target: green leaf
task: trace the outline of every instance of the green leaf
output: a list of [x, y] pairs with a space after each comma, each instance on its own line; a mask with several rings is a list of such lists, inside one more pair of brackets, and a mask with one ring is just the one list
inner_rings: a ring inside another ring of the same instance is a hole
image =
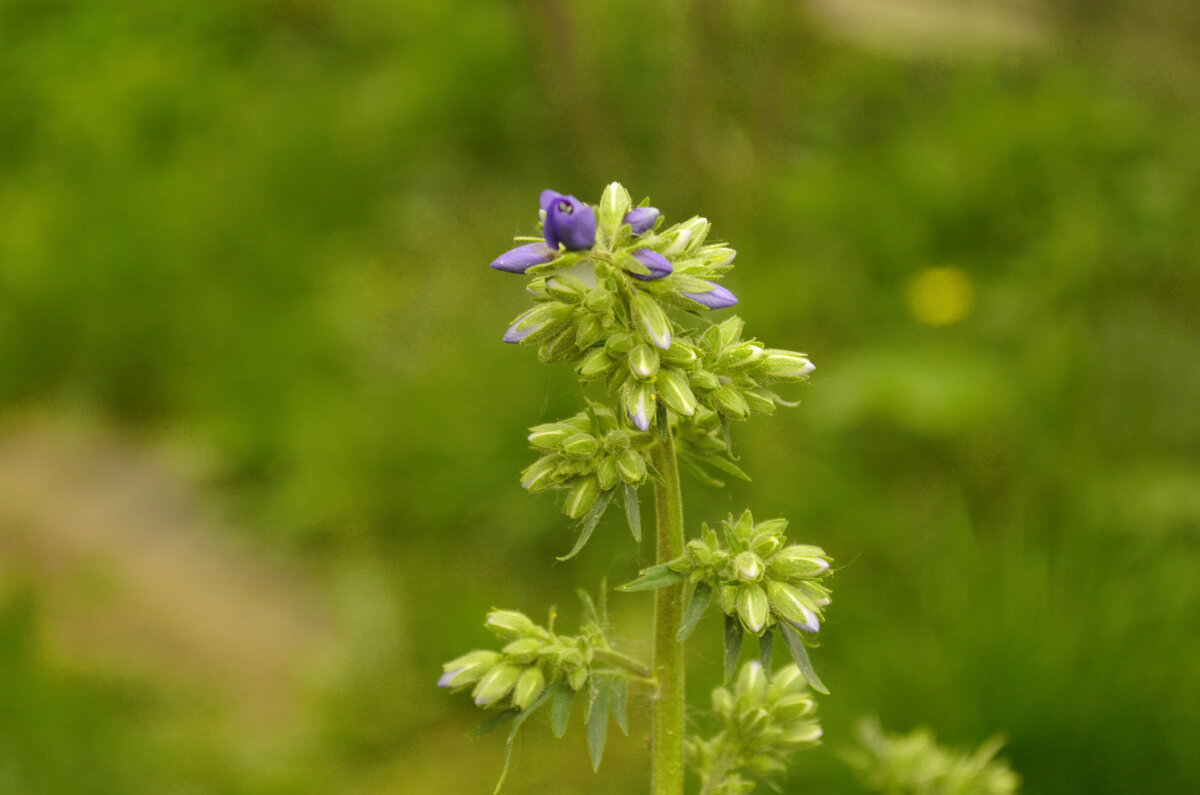
[[521, 711], [516, 709], [508, 709], [492, 715], [482, 723], [467, 733], [466, 737], [476, 738], [488, 734], [517, 717]]
[[698, 459], [732, 476], [748, 482], [751, 481], [750, 476], [739, 467], [724, 457], [717, 455], [698, 457]]
[[565, 733], [576, 694], [566, 683], [561, 683], [551, 689], [551, 728], [555, 738], [562, 738]]
[[627, 483], [623, 483], [623, 490], [624, 504], [627, 521], [631, 532], [636, 542], [640, 543], [642, 539], [641, 515], [637, 489]]
[[618, 591], [629, 592], [652, 590], [677, 583], [684, 579], [684, 575], [669, 568], [669, 564], [660, 564], [643, 570], [638, 578], [617, 588]]
[[797, 630], [785, 621], [778, 623], [793, 659], [802, 674], [811, 686], [820, 693], [828, 695], [829, 691], [820, 679], [813, 668], [803, 639]]
[[587, 719], [587, 733], [589, 754], [594, 772], [598, 771], [606, 742], [612, 682], [609, 676], [593, 676]]
[[567, 555], [555, 558], [560, 561], [566, 561], [577, 555], [586, 544], [607, 508], [612, 498], [614, 490], [610, 490], [602, 494], [580, 526], [579, 534], [573, 548]]
[[627, 705], [629, 686], [629, 680], [625, 678], [620, 678], [613, 683], [611, 697], [612, 711], [615, 719], [624, 736], [629, 737], [629, 729]]
[[696, 585], [692, 597], [685, 610], [677, 636], [677, 641], [682, 644], [693, 631], [711, 602], [713, 593], [712, 587], [706, 582], [701, 582]]
[[774, 631], [767, 629], [759, 639], [759, 643], [760, 659], [764, 670], [769, 674], [772, 670], [771, 663], [774, 641]]
[[714, 488], [721, 488], [725, 486], [724, 482], [714, 477], [697, 464], [691, 455], [681, 455], [678, 459], [681, 465], [704, 484]]
[[736, 615], [726, 615], [724, 623], [724, 680], [726, 684], [731, 681], [736, 670], [741, 651], [744, 633], [740, 620]]
[[595, 603], [588, 592], [582, 588], [577, 588], [576, 593], [583, 605], [584, 621], [592, 623], [599, 627], [603, 627], [600, 613], [597, 609]]
[[501, 774], [492, 795], [499, 793], [507, 774], [516, 736], [522, 724], [529, 717], [549, 699], [551, 691], [546, 691], [526, 709], [520, 712], [515, 718], [506, 743]]

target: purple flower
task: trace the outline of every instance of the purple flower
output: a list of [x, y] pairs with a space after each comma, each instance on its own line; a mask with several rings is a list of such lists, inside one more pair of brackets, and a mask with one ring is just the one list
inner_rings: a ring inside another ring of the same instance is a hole
[[638, 207], [628, 212], [623, 219], [623, 223], [630, 225], [633, 235], [639, 235], [647, 231], [653, 227], [660, 214], [659, 209], [652, 207]]
[[666, 277], [673, 272], [673, 266], [664, 256], [650, 249], [643, 248], [634, 251], [632, 256], [649, 270], [649, 274], [630, 273], [633, 278], [643, 281], [652, 281]]
[[707, 282], [712, 285], [713, 290], [702, 292], [683, 292], [682, 295], [710, 309], [720, 309], [735, 306], [738, 302], [737, 297], [727, 289], [712, 282]]
[[560, 243], [568, 250], [588, 250], [594, 245], [598, 220], [593, 209], [572, 196], [560, 194], [551, 190], [544, 190], [539, 197], [540, 205], [546, 214], [543, 226], [544, 236], [547, 244], [553, 249], [557, 250]]
[[510, 250], [493, 261], [489, 266], [499, 270], [512, 273], [523, 274], [531, 267], [552, 261], [556, 256], [556, 251], [542, 242], [526, 244]]

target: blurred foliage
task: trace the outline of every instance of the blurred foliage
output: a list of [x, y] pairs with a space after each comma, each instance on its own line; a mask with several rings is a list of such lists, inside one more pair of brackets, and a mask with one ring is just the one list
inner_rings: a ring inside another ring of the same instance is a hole
[[[718, 492], [688, 482], [691, 525], [746, 507], [789, 518], [797, 541], [821, 544], [844, 565], [816, 664], [835, 695], [820, 700], [827, 743], [835, 749], [862, 714], [880, 714], [887, 725], [931, 724], [953, 746], [1003, 730], [1027, 792], [1178, 792], [1199, 790], [1200, 616], [1200, 246], [1200, 119], [1195, 72], [1110, 71], [1100, 54], [1120, 29], [1118, 3], [1106, 3], [1102, 38], [1078, 3], [1058, 3], [1049, 50], [898, 59], [832, 40], [804, 5], [703, 2], [593, 4], [347, 0], [75, 2], [4, 0], [0, 12], [0, 395], [7, 416], [77, 415], [188, 451], [197, 484], [258, 546], [314, 569], [349, 628], [349, 658], [306, 692], [300, 728], [269, 749], [219, 730], [206, 700], [143, 677], [61, 659], [41, 643], [35, 597], [7, 597], [0, 624], [0, 790], [8, 792], [481, 792], [498, 769], [497, 745], [463, 739], [471, 711], [433, 689], [439, 662], [483, 641], [482, 616], [492, 605], [536, 612], [580, 585], [625, 578], [649, 560], [612, 516], [577, 562], [550, 565], [570, 544], [553, 498], [525, 496], [515, 480], [528, 460], [523, 429], [578, 410], [574, 380], [497, 341], [523, 300], [517, 281], [487, 270], [547, 186], [587, 196], [616, 178], [676, 219], [703, 212], [740, 252], [732, 282], [752, 334], [808, 352], [819, 367], [799, 409], [733, 428], [744, 466], [757, 480]], [[582, 737], [523, 739], [510, 780], [511, 792], [636, 792], [645, 760], [636, 728], [599, 780], [584, 771]], [[792, 773], [797, 791], [857, 792], [833, 753], [808, 753]], [[691, 644], [697, 709], [719, 674], [719, 628], [702, 624]], [[645, 609], [636, 596], [613, 596], [614, 621], [635, 646]], [[1196, 56], [1195, 13], [1177, 9], [1170, 50]], [[1155, 51], [1159, 40], [1128, 37], [1122, 51]]]

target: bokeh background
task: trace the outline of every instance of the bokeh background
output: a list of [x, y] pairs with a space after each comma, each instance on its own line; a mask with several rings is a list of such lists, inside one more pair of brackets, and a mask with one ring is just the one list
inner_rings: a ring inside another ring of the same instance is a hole
[[[810, 354], [819, 367], [798, 408], [734, 427], [751, 482], [717, 490], [685, 480], [692, 525], [744, 507], [791, 518], [796, 536], [824, 545], [842, 566], [816, 663], [834, 694], [821, 702], [827, 744], [799, 758], [785, 792], [860, 792], [838, 755], [867, 714], [896, 731], [929, 724], [948, 745], [969, 746], [1000, 730], [1029, 793], [1200, 792], [1200, 9], [1185, 0], [672, 0], [665, 2], [290, 0], [91, 2], [0, 1], [0, 791], [15, 793], [469, 793], [491, 791], [503, 738], [464, 739], [477, 710], [433, 687], [442, 661], [490, 641], [480, 622], [493, 605], [579, 618], [573, 590], [625, 579], [650, 558], [612, 515], [577, 562], [554, 564], [571, 540], [553, 496], [528, 497], [517, 485], [528, 426], [576, 411], [581, 396], [571, 377], [498, 338], [526, 301], [520, 281], [485, 267], [515, 234], [533, 231], [537, 192], [548, 186], [592, 200], [615, 178], [675, 219], [703, 213], [741, 253], [730, 284], [754, 335]], [[558, 743], [535, 721], [519, 742], [507, 792], [551, 794], [644, 792], [646, 721], [637, 718], [632, 738], [613, 737], [601, 776], [590, 773], [579, 726]], [[697, 724], [719, 668], [718, 623], [711, 615], [690, 647]], [[647, 598], [612, 595], [615, 631], [642, 652]]]

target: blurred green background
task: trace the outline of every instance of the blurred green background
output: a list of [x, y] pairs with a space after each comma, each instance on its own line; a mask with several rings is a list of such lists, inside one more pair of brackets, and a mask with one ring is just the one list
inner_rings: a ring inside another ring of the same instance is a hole
[[[787, 515], [798, 538], [824, 545], [842, 566], [816, 663], [834, 694], [820, 702], [827, 744], [799, 758], [785, 792], [859, 792], [837, 757], [861, 716], [876, 714], [893, 731], [928, 723], [948, 745], [969, 746], [1000, 730], [1029, 793], [1200, 792], [1200, 14], [1191, 2], [912, 0], [569, 2], [305, 0], [91, 2], [0, 1], [0, 792], [25, 793], [469, 793], [491, 791], [503, 738], [463, 739], [477, 710], [433, 687], [443, 661], [490, 640], [480, 622], [492, 605], [578, 618], [573, 589], [626, 578], [649, 559], [613, 514], [577, 562], [554, 564], [571, 540], [553, 496], [529, 497], [517, 486], [528, 426], [576, 411], [581, 396], [569, 373], [540, 367], [529, 351], [499, 344], [504, 325], [527, 303], [519, 281], [485, 266], [534, 225], [537, 192], [549, 186], [591, 201], [615, 178], [675, 219], [703, 213], [740, 252], [731, 285], [752, 334], [810, 354], [819, 367], [798, 408], [733, 429], [752, 482], [717, 491], [685, 480], [691, 526], [752, 504], [759, 516]], [[581, 729], [556, 743], [539, 721], [519, 741], [509, 794], [644, 792], [645, 720], [612, 742], [600, 777], [588, 771]], [[697, 723], [719, 671], [718, 622], [711, 615], [690, 646]], [[617, 633], [644, 652], [645, 596], [612, 596]]]

